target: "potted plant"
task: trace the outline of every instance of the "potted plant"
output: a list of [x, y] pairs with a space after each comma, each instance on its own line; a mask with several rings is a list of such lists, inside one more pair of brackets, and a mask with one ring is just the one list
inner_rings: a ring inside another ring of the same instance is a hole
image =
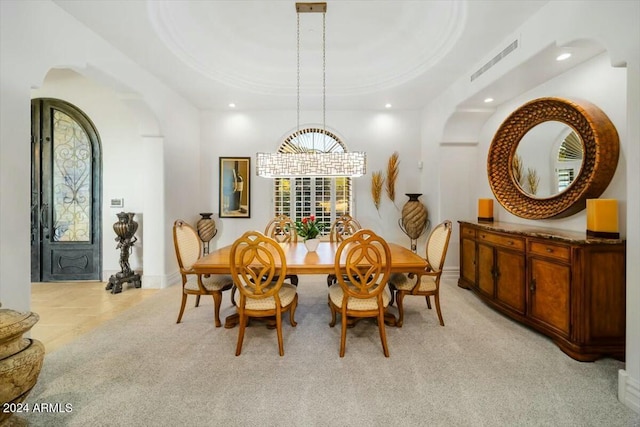
[[319, 236], [321, 232], [324, 228], [324, 224], [317, 221], [315, 216], [312, 215], [308, 217], [303, 217], [301, 221], [296, 221], [296, 230], [299, 237], [302, 237], [308, 250], [312, 252], [316, 250], [319, 243]]

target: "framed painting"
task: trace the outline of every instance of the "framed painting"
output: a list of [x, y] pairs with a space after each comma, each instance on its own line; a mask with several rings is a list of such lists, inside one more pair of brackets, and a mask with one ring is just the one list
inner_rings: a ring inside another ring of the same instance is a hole
[[250, 218], [250, 161], [251, 157], [219, 157], [219, 218]]

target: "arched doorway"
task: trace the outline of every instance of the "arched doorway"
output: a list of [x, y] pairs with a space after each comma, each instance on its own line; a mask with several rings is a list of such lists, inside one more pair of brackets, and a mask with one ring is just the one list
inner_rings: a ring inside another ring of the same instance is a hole
[[102, 268], [101, 220], [102, 180], [101, 147], [99, 136], [92, 122], [80, 109], [65, 101], [49, 98], [32, 99], [31, 107], [32, 111], [31, 214], [31, 282], [83, 280], [101, 280]]

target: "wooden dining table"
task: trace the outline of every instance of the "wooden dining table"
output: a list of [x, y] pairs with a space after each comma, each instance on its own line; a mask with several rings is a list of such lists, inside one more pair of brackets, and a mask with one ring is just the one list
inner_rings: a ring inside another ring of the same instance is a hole
[[[325, 241], [321, 241], [316, 251], [310, 253], [302, 242], [280, 243], [285, 255], [286, 263], [286, 274], [304, 275], [315, 274], [335, 274], [335, 259], [339, 243]], [[427, 264], [425, 259], [403, 246], [393, 243], [388, 243], [391, 254], [391, 273], [413, 273], [420, 276], [423, 272]], [[214, 250], [197, 261], [191, 266], [197, 274], [230, 274], [230, 259], [231, 245]], [[237, 322], [237, 315], [231, 315], [225, 321], [225, 328], [234, 327]], [[385, 323], [395, 326], [395, 316], [389, 313]]]

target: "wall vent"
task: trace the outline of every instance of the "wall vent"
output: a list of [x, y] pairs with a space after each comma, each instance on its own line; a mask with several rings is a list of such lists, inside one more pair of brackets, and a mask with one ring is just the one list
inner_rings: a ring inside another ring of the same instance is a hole
[[488, 70], [514, 50], [518, 48], [518, 41], [517, 39], [514, 41], [502, 51], [488, 62], [484, 65], [478, 70], [471, 75], [471, 83], [477, 78]]

